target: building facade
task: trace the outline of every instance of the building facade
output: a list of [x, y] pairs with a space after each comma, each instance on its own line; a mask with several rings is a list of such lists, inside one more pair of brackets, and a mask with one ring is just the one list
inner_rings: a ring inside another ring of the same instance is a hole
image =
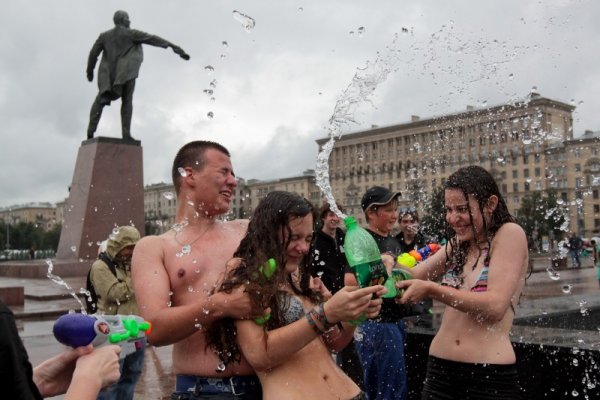
[[21, 222], [27, 223], [31, 223], [47, 231], [51, 229], [56, 225], [57, 221], [60, 222], [57, 218], [56, 207], [49, 203], [29, 203], [22, 205], [17, 205], [0, 209], [0, 219], [9, 225], [15, 225]]
[[[592, 131], [574, 140], [572, 114], [574, 106], [533, 94], [522, 102], [478, 109], [468, 106], [466, 111], [429, 119], [421, 119], [415, 115], [409, 123], [346, 134], [337, 139], [329, 160], [329, 173], [333, 195], [341, 203], [345, 205], [349, 213], [360, 216], [360, 198], [368, 187], [380, 185], [402, 193], [402, 202], [416, 207], [422, 211], [436, 188], [441, 187], [450, 174], [463, 166], [474, 164], [487, 168], [495, 177], [512, 213], [518, 216], [521, 199], [531, 192], [556, 188], [563, 203], [568, 207], [570, 219], [569, 229], [588, 237], [600, 229], [600, 205], [598, 197], [600, 186], [600, 139]], [[317, 140], [320, 149], [328, 142], [329, 138]]]

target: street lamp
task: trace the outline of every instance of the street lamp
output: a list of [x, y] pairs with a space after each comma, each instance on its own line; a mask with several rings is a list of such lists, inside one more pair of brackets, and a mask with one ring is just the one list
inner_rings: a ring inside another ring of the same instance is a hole
[[11, 209], [8, 210], [9, 213], [5, 221], [6, 227], [6, 250], [9, 250], [10, 248], [9, 224], [10, 218]]

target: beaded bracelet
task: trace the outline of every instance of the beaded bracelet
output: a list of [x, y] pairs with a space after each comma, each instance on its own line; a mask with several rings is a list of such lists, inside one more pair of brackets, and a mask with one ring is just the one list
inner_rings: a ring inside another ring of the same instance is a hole
[[316, 318], [314, 314], [316, 314], [314, 309], [312, 309], [305, 314], [305, 316], [308, 322], [311, 327], [316, 333], [320, 335], [324, 333], [326, 333], [318, 326], [317, 325], [315, 319], [318, 319], [318, 317]]
[[335, 324], [330, 323], [327, 318], [324, 309], [324, 304], [323, 302], [318, 305], [317, 319], [323, 326], [323, 331], [327, 331], [332, 328]]

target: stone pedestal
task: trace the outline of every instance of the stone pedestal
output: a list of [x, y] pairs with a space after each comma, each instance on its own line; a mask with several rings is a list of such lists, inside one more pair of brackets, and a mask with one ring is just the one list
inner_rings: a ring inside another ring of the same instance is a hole
[[122, 225], [134, 225], [144, 236], [144, 196], [142, 151], [141, 142], [136, 140], [126, 140], [103, 137], [84, 140], [79, 150], [68, 199], [65, 206], [63, 226], [56, 256], [57, 260], [88, 260], [97, 258], [98, 243], [108, 238], [114, 227]]

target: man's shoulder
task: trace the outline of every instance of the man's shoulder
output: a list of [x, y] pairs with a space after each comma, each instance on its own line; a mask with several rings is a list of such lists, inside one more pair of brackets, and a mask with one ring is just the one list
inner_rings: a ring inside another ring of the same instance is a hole
[[249, 222], [249, 220], [245, 219], [237, 219], [233, 220], [223, 221], [221, 225], [222, 229], [222, 230], [227, 231], [234, 231], [233, 232], [245, 234], [247, 230]]

